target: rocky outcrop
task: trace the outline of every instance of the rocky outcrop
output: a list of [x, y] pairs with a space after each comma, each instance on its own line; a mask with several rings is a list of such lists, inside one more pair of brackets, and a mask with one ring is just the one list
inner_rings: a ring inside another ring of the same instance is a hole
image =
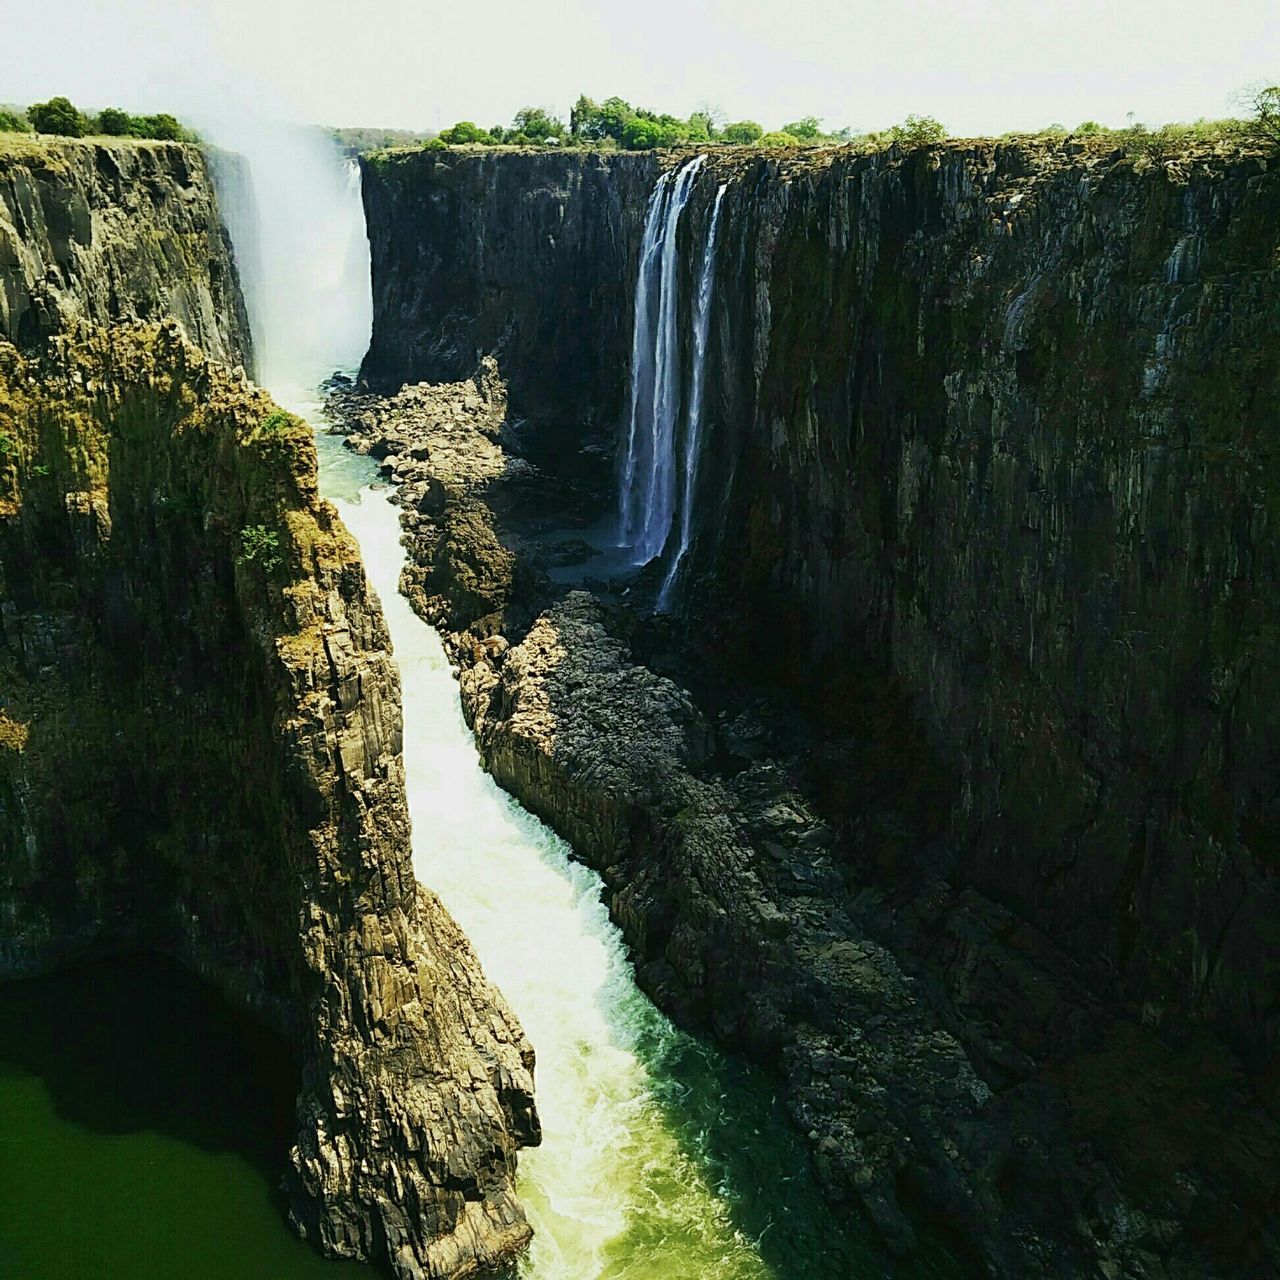
[[177, 318], [191, 340], [214, 358], [252, 371], [253, 350], [234, 257], [219, 211], [205, 153], [194, 145], [129, 139], [80, 140], [0, 134], [0, 338], [33, 352], [52, 334], [66, 331], [79, 322], [105, 326], [121, 321]]
[[531, 1236], [514, 1191], [515, 1150], [539, 1140], [529, 1043], [440, 902], [413, 878], [402, 765], [399, 684], [381, 611], [367, 584], [356, 545], [318, 492], [311, 429], [189, 345], [173, 323], [56, 340], [40, 361], [0, 347], [0, 976], [28, 975], [73, 956], [135, 942], [171, 952], [287, 1036], [304, 1068], [288, 1182], [294, 1223], [331, 1255], [382, 1261], [403, 1278], [462, 1278], [510, 1260]]
[[[1275, 399], [1277, 173], [1262, 154], [1207, 149], [1155, 163], [1074, 144], [960, 144], [914, 153], [713, 156], [685, 217], [681, 258], [691, 276], [718, 179], [725, 182], [694, 530], [679, 627], [662, 627], [614, 604], [621, 584], [566, 597], [539, 529], [561, 521], [572, 420], [590, 449], [622, 414], [633, 277], [652, 159], [431, 153], [394, 159], [366, 176], [375, 284], [375, 338], [367, 370], [381, 381], [458, 375], [475, 354], [496, 353], [511, 400], [479, 433], [506, 448], [481, 479], [458, 475], [434, 440], [466, 430], [465, 387], [413, 389], [366, 409], [356, 431], [400, 482], [416, 561], [409, 594], [452, 638], [469, 715], [494, 774], [602, 869], [646, 986], [663, 1004], [780, 1066], [828, 1187], [860, 1199], [892, 1239], [905, 1243], [912, 1199], [945, 1218], [994, 1274], [1210, 1275], [1275, 1268], [1275, 1034], [1271, 771], [1276, 713], [1269, 423]], [[594, 240], [623, 274], [603, 280], [565, 248]], [[765, 683], [788, 687], [785, 709], [766, 699], [758, 719], [741, 702]], [[696, 703], [652, 667], [688, 673]], [[580, 176], [613, 174], [614, 203]], [[562, 398], [537, 362], [561, 360]], [[623, 320], [590, 311], [622, 294]]]

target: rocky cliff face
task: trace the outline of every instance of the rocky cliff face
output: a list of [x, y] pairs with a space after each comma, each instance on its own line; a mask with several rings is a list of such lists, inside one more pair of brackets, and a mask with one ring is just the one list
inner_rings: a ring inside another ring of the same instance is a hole
[[295, 1223], [332, 1255], [384, 1261], [401, 1277], [464, 1277], [511, 1258], [531, 1234], [514, 1193], [515, 1150], [540, 1138], [532, 1097], [533, 1051], [455, 924], [412, 874], [401, 761], [399, 684], [384, 623], [351, 538], [318, 494], [311, 429], [187, 344], [173, 324], [57, 340], [42, 361], [0, 346], [0, 672], [0, 976], [31, 974], [72, 955], [130, 942], [171, 951], [288, 1036], [304, 1067], [289, 1181]]
[[653, 155], [421, 152], [362, 160], [362, 185], [371, 245], [375, 314], [374, 331], [361, 374], [373, 385], [392, 388], [415, 380], [451, 381], [471, 375], [482, 355], [501, 349], [514, 405], [520, 414], [572, 427], [575, 446], [585, 424], [615, 425], [625, 395], [637, 226], [659, 167]]
[[[625, 410], [632, 284], [653, 163], [648, 157], [408, 155], [365, 174], [375, 279], [375, 344], [366, 370], [384, 382], [460, 374], [476, 354], [495, 352], [511, 398], [481, 433], [508, 449], [482, 476], [452, 463], [471, 391], [404, 392], [354, 425], [400, 481], [421, 573], [410, 592], [431, 619], [455, 631], [465, 702], [493, 771], [602, 869], [647, 987], [663, 1003], [782, 1066], [827, 1185], [861, 1200], [891, 1238], [904, 1239], [899, 1201], [914, 1188], [999, 1273], [1214, 1274], [1275, 1264], [1277, 1243], [1264, 1226], [1278, 1188], [1255, 1154], [1276, 1149], [1267, 1072], [1276, 1050], [1272, 762], [1276, 749], [1275, 559], [1271, 546], [1279, 173], [1262, 154], [1199, 152], [1154, 165], [1072, 145], [957, 144], [909, 155], [715, 156], [696, 187], [680, 233], [686, 299], [718, 182], [725, 180], [692, 549], [675, 635], [582, 596], [564, 597], [538, 529], [564, 519], [546, 504], [574, 436], [594, 450]], [[643, 667], [674, 646], [719, 678], [717, 718]], [[763, 733], [731, 700], [754, 683], [786, 690], [782, 732]]]
[[49, 335], [65, 331], [79, 321], [101, 326], [124, 320], [158, 320], [170, 315], [180, 321], [191, 340], [216, 359], [252, 370], [252, 342], [231, 246], [221, 221], [204, 151], [191, 145], [126, 139], [87, 141], [0, 135], [0, 337], [27, 351], [36, 350]]

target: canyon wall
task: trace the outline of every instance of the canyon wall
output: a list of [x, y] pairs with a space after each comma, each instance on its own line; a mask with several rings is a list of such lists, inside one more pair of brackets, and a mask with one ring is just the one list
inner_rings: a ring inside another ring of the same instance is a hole
[[[0, 137], [0, 336], [26, 351], [36, 351], [48, 337], [82, 322], [94, 325], [177, 318], [191, 340], [213, 358], [253, 371], [252, 341], [231, 245], [220, 217], [205, 151], [187, 144], [127, 139], [78, 140], [6, 134]], [[235, 158], [223, 157], [223, 164], [234, 169]]]
[[304, 1069], [288, 1183], [295, 1224], [332, 1255], [384, 1261], [399, 1277], [459, 1277], [512, 1257], [531, 1234], [514, 1192], [515, 1150], [540, 1136], [532, 1099], [533, 1051], [455, 924], [413, 876], [401, 758], [399, 684], [381, 611], [366, 582], [357, 546], [318, 493], [311, 428], [189, 345], [172, 321], [164, 327], [98, 331], [76, 343], [58, 338], [39, 362], [0, 346], [0, 562], [2, 706], [0, 725], [0, 977], [20, 976], [99, 949], [132, 944], [169, 951], [286, 1035]]
[[[318, 491], [313, 433], [244, 378], [253, 352], [232, 246], [222, 225], [207, 165], [217, 162], [222, 190], [250, 198], [238, 158], [176, 144], [4, 138], [0, 148], [0, 980], [23, 977], [124, 947], [158, 949], [174, 955], [283, 1036], [301, 1068], [296, 1135], [285, 1178], [294, 1226], [330, 1255], [378, 1262], [404, 1280], [450, 1280], [509, 1263], [532, 1234], [514, 1191], [516, 1149], [539, 1141], [531, 1046], [442, 904], [413, 878], [402, 762], [400, 685], [380, 607], [366, 581], [357, 546]], [[160, 327], [117, 322], [162, 318]]]
[[[680, 227], [684, 298], [689, 296], [717, 182], [728, 181], [719, 238], [693, 542], [682, 591], [691, 642], [791, 694], [842, 730], [922, 742], [941, 763], [946, 784], [926, 797], [947, 837], [930, 843], [930, 865], [1043, 929], [1103, 988], [1175, 1032], [1185, 1016], [1216, 1026], [1256, 1066], [1273, 1059], [1280, 1035], [1275, 998], [1277, 669], [1274, 441], [1278, 384], [1280, 174], [1266, 156], [1238, 148], [1143, 162], [1083, 144], [955, 144], [911, 154], [712, 155]], [[589, 436], [624, 417], [635, 262], [655, 161], [643, 155], [421, 153], [390, 157], [365, 170], [375, 286], [375, 331], [366, 373], [383, 383], [461, 375], [480, 353], [497, 352], [515, 416]], [[911, 880], [918, 851], [893, 854], [893, 879]], [[886, 729], [883, 690], [904, 708]]]

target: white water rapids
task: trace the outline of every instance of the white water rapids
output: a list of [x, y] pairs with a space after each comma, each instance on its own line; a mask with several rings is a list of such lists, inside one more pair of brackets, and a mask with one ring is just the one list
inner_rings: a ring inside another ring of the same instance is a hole
[[[520, 1019], [537, 1052], [536, 1098], [544, 1130], [543, 1145], [520, 1154], [518, 1187], [536, 1233], [519, 1273], [530, 1280], [738, 1280], [883, 1275], [872, 1251], [840, 1230], [809, 1178], [802, 1149], [765, 1079], [675, 1028], [637, 988], [621, 935], [607, 917], [598, 876], [571, 860], [566, 844], [505, 794], [480, 767], [440, 640], [397, 591], [403, 559], [397, 508], [368, 461], [345, 450], [337, 436], [318, 436], [321, 486], [359, 542], [369, 577], [382, 601], [402, 676], [405, 763], [416, 872], [441, 898], [473, 942], [484, 966]], [[246, 290], [261, 356], [259, 377], [279, 402], [324, 429], [318, 385], [329, 372], [358, 362], [369, 333], [369, 266], [358, 182], [341, 177], [331, 152], [272, 143], [269, 155], [233, 138], [251, 157], [258, 227], [231, 227], [233, 237], [255, 235], [258, 250]], [[263, 162], [272, 176], [259, 184]]]

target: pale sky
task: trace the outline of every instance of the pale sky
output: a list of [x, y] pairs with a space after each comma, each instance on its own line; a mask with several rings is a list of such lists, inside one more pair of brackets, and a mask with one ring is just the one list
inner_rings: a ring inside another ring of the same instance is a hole
[[485, 126], [506, 122], [522, 104], [545, 105], [565, 114], [580, 91], [600, 99], [616, 92], [634, 103], [683, 115], [709, 100], [734, 119], [755, 118], [769, 128], [810, 113], [834, 127], [883, 128], [912, 112], [935, 115], [957, 136], [1090, 120], [1121, 126], [1130, 111], [1149, 124], [1229, 114], [1246, 86], [1280, 81], [1280, 4], [1275, 0], [971, 0], [966, 4], [937, 0], [655, 0], [591, 4], [578, 0], [542, 7], [505, 0], [479, 3], [402, 0], [0, 0], [0, 101], [26, 102], [64, 93], [87, 106], [174, 111], [196, 121], [229, 107], [316, 123], [431, 128], [469, 118]]

